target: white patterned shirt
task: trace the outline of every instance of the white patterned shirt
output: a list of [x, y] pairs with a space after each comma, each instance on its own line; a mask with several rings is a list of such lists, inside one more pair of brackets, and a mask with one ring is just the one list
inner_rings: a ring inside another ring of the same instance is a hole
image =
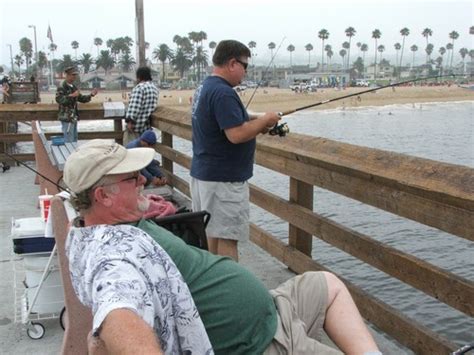
[[124, 225], [98, 225], [82, 228], [71, 228], [66, 243], [66, 253], [68, 257], [72, 284], [80, 301], [93, 310], [93, 330], [97, 331], [106, 317], [112, 310], [126, 308], [134, 311], [153, 328], [165, 354], [213, 354], [212, 346], [190, 292], [179, 271], [167, 253], [145, 232], [132, 226]]
[[150, 116], [156, 108], [158, 103], [158, 96], [159, 92], [158, 89], [152, 81], [144, 81], [137, 84], [132, 91], [126, 115], [126, 121], [131, 120], [135, 123], [134, 131], [140, 134], [151, 127], [150, 122]]

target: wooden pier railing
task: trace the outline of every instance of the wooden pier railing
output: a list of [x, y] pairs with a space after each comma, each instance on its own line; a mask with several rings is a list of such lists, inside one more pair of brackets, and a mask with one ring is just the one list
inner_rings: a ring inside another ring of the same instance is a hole
[[[316, 237], [469, 316], [474, 316], [474, 282], [468, 280], [335, 222], [313, 211], [313, 187], [316, 186], [359, 201], [363, 203], [447, 232], [470, 241], [474, 241], [474, 169], [380, 150], [367, 148], [299, 134], [292, 134], [283, 139], [262, 136], [257, 141], [256, 164], [288, 176], [289, 180], [289, 195], [287, 200], [256, 186], [251, 186], [251, 202], [265, 210], [289, 223], [289, 243], [284, 243], [257, 225], [251, 224], [251, 240], [298, 273], [313, 270], [327, 270], [327, 268], [311, 258], [312, 240]], [[382, 301], [368, 294], [348, 280], [344, 279], [365, 318], [403, 344], [419, 354], [445, 354], [457, 347], [447, 339], [415, 321]], [[153, 115], [152, 125], [162, 131], [162, 139], [156, 150], [162, 155], [163, 166], [172, 185], [189, 196], [189, 184], [174, 173], [174, 163], [190, 169], [191, 157], [173, 148], [173, 136], [188, 140], [192, 139], [190, 114], [160, 107]], [[0, 106], [0, 121], [55, 120], [52, 110], [38, 105], [38, 109], [9, 110]], [[103, 113], [99, 107], [84, 105], [83, 119], [102, 119]], [[23, 136], [0, 133], [0, 142], [11, 142], [27, 139]], [[89, 139], [100, 136], [101, 131], [80, 135], [80, 139]], [[114, 132], [107, 132], [114, 138], [118, 138], [118, 122]]]

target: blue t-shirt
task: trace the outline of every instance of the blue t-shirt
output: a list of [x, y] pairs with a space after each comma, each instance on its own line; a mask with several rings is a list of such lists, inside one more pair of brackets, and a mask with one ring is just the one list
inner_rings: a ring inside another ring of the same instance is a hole
[[191, 168], [191, 176], [197, 179], [205, 181], [234, 182], [245, 181], [252, 177], [256, 140], [253, 139], [244, 143], [236, 144], [231, 143], [223, 130], [241, 125], [250, 119], [238, 95], [228, 82], [219, 76], [210, 76], [196, 90], [193, 101], [192, 114], [192, 130], [193, 156]]

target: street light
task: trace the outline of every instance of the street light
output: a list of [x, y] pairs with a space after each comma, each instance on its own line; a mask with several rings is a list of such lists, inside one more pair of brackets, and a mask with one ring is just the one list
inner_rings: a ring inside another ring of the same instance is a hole
[[37, 44], [36, 27], [35, 25], [28, 25], [28, 28], [33, 28], [34, 30], [34, 36], [35, 54], [35, 61], [36, 65], [35, 72], [36, 80], [39, 81], [38, 74], [38, 59]]

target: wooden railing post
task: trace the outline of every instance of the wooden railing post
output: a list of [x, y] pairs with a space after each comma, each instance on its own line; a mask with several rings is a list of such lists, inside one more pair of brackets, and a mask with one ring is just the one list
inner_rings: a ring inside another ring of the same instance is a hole
[[[0, 134], [7, 133], [7, 128], [6, 130], [7, 124], [8, 123], [4, 121], [0, 121]], [[2, 142], [0, 142], [0, 154], [4, 154], [7, 148], [6, 147], [6, 143]]]
[[[289, 195], [290, 202], [295, 203], [303, 207], [313, 210], [313, 186], [296, 179], [290, 177], [290, 184]], [[290, 223], [289, 226], [289, 245], [295, 248], [305, 254], [311, 257], [312, 245], [312, 235], [298, 228]]]
[[[173, 148], [173, 135], [162, 131], [161, 134], [161, 140], [162, 144], [170, 148]], [[170, 173], [173, 174], [173, 160], [166, 158], [162, 155], [162, 167]]]
[[122, 125], [122, 119], [115, 119], [114, 122], [114, 132], [118, 133], [120, 136], [120, 138], [116, 138], [115, 141], [116, 143], [123, 144], [123, 137], [122, 130], [123, 132]]

